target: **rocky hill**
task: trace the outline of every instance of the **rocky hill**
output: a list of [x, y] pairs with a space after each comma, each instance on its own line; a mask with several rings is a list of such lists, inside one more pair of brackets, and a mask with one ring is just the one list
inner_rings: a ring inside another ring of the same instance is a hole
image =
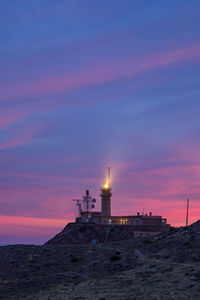
[[118, 225], [110, 226], [112, 225], [103, 225], [92, 223], [69, 223], [64, 229], [53, 238], [46, 243], [46, 245], [54, 245], [77, 244], [86, 244], [92, 242], [94, 239], [97, 243], [101, 243], [111, 241], [116, 241], [132, 239], [134, 238], [133, 226], [129, 225], [124, 226]]
[[187, 227], [179, 228], [173, 228], [167, 233], [163, 233], [153, 237], [124, 240], [93, 244], [77, 244], [73, 245], [58, 243], [60, 237], [55, 237], [54, 244], [52, 239], [43, 246], [25, 245], [13, 245], [0, 247], [0, 299], [61, 299], [109, 300], [138, 300], [142, 299], [155, 300], [175, 299], [180, 300], [200, 300], [200, 219], [199, 221]]

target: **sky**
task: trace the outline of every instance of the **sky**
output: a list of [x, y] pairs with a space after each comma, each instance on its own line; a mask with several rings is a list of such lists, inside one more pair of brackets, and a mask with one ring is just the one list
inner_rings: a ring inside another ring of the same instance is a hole
[[112, 215], [130, 215], [139, 212], [152, 213], [165, 217], [172, 226], [185, 226], [186, 198], [190, 199], [189, 224], [200, 218], [200, 0], [175, 0], [171, 1], [157, 0], [42, 0], [11, 0], [0, 2], [0, 203], [0, 245], [18, 243], [43, 243], [60, 231], [69, 222], [75, 220], [76, 208], [72, 199], [81, 198], [87, 188], [97, 200], [96, 210], [100, 210], [100, 189], [106, 176], [107, 166], [111, 166], [112, 186]]

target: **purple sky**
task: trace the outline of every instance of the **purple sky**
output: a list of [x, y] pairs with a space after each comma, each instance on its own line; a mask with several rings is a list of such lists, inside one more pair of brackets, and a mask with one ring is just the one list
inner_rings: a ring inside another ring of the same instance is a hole
[[1, 28], [0, 67], [0, 244], [11, 243], [39, 243], [45, 241], [63, 228], [66, 223], [74, 219], [75, 208], [70, 199], [81, 197], [85, 189], [90, 189], [97, 202], [97, 209], [100, 209], [99, 189], [104, 181], [107, 166], [112, 166], [112, 186], [113, 190], [112, 209], [113, 214], [134, 214], [138, 211], [152, 212], [167, 217], [169, 223], [176, 226], [185, 225], [185, 210], [187, 197], [191, 198], [190, 223], [200, 218], [200, 33], [200, 0], [177, 0], [171, 1], [149, 0], [100, 0], [55, 0], [33, 1], [17, 0], [0, 3], [0, 24]]

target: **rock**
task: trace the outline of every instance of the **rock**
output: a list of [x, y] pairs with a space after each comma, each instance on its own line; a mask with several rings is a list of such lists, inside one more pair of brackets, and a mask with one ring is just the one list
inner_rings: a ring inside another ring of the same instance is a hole
[[120, 256], [119, 255], [115, 255], [111, 257], [110, 260], [112, 262], [119, 261], [120, 260]]
[[45, 243], [45, 245], [53, 245], [76, 244], [83, 244], [92, 243], [93, 239], [98, 243], [123, 240], [133, 239], [134, 237], [133, 227], [130, 225], [123, 225], [125, 226], [117, 225], [107, 225], [91, 223], [69, 223], [65, 228], [52, 239]]

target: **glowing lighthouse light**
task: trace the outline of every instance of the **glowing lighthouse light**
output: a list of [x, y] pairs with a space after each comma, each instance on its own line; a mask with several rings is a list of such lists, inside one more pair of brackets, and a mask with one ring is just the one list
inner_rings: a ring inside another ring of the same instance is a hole
[[107, 180], [103, 186], [106, 190], [107, 189], [109, 188], [109, 184]]

